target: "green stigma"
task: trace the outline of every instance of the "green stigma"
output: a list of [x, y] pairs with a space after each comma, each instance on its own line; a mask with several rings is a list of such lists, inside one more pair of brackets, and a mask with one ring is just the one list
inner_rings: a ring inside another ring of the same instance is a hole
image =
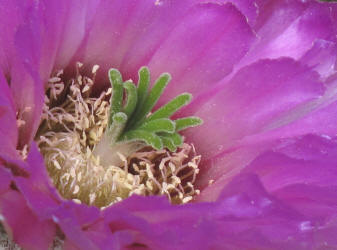
[[109, 69], [109, 77], [112, 88], [108, 125], [105, 133], [111, 146], [114, 147], [116, 144], [136, 142], [140, 145], [145, 146], [150, 146], [157, 150], [163, 149], [164, 147], [173, 152], [183, 144], [183, 137], [178, 133], [187, 128], [197, 126], [203, 123], [200, 118], [191, 116], [174, 120], [170, 119], [178, 110], [189, 103], [192, 99], [192, 95], [188, 93], [184, 93], [176, 97], [161, 107], [151, 114], [151, 111], [156, 104], [163, 93], [171, 78], [168, 73], [163, 73], [156, 81], [151, 90], [149, 90], [150, 80], [150, 73], [148, 67], [142, 67], [139, 71], [139, 79], [137, 87], [131, 80], [123, 82], [121, 74], [117, 69]]

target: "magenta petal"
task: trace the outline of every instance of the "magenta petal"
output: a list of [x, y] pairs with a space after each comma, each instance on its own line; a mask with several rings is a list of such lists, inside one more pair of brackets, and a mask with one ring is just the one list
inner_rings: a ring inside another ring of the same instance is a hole
[[61, 201], [60, 197], [59, 197], [55, 188], [52, 184], [50, 179], [47, 173], [42, 156], [38, 150], [36, 144], [32, 142], [31, 146], [27, 161], [29, 168], [30, 178], [21, 177], [17, 177], [15, 181], [19, 189], [24, 196], [27, 202], [34, 212], [39, 215], [40, 218], [50, 218], [51, 214], [56, 207], [60, 205]]
[[1, 123], [0, 130], [0, 135], [1, 139], [0, 148], [0, 154], [14, 155], [11, 153], [16, 150], [18, 135], [17, 125], [15, 113], [15, 109], [11, 93], [7, 83], [0, 70], [0, 125]]
[[337, 150], [337, 142], [333, 140], [311, 135], [309, 135], [297, 140], [287, 140], [276, 149], [272, 152], [268, 152], [256, 158], [243, 172], [248, 172], [258, 174], [267, 190], [272, 192], [276, 190], [291, 185], [304, 183], [319, 186], [329, 186], [336, 182], [337, 174], [337, 170], [336, 166], [337, 162], [336, 156]]
[[254, 26], [257, 17], [259, 12], [259, 7], [257, 3], [256, 5], [256, 0], [235, 0], [231, 1], [227, 1], [225, 2], [230, 2], [234, 4], [244, 15], [248, 20], [248, 23], [252, 26]]
[[12, 180], [12, 176], [9, 170], [4, 168], [4, 167], [0, 165], [0, 194], [1, 194], [9, 190], [9, 187]]
[[61, 229], [66, 236], [66, 249], [83, 249], [88, 250], [95, 249], [99, 249], [93, 241], [87, 235], [85, 231], [88, 226], [89, 225], [97, 220], [98, 220], [99, 213], [97, 208], [91, 207], [92, 208], [82, 205], [77, 205], [70, 201], [65, 202], [54, 211], [53, 218], [54, 222], [59, 225]]
[[1, 194], [0, 207], [1, 214], [5, 217], [5, 221], [4, 221], [7, 232], [12, 236], [14, 241], [24, 248], [29, 249], [43, 250], [48, 249], [52, 242], [55, 236], [56, 228], [53, 222], [49, 220], [42, 220], [37, 216], [31, 212], [21, 194], [15, 191], [8, 191], [7, 193]]
[[[207, 4], [201, 4], [193, 8], [172, 31], [158, 49], [149, 63], [150, 70], [156, 77], [165, 70], [171, 74], [173, 79], [167, 89], [167, 95], [163, 96], [162, 102], [166, 101], [182, 92], [187, 91], [195, 95], [201, 93], [229, 73], [230, 73], [233, 67], [245, 54], [248, 50], [255, 37], [243, 15], [231, 4], [220, 5], [220, 4], [209, 3]], [[236, 51], [235, 55], [231, 51]], [[236, 42], [240, 39], [240, 43]]]
[[[157, 249], [251, 249], [310, 249], [315, 234], [321, 233], [315, 225], [315, 221], [310, 220], [296, 211], [267, 194], [257, 177], [253, 175], [244, 175], [236, 178], [224, 189], [217, 202], [209, 203], [190, 204], [182, 206], [174, 206], [170, 205], [162, 199], [157, 197], [140, 197], [134, 196], [108, 209], [105, 216], [106, 220], [110, 221], [111, 229], [127, 231], [131, 230], [135, 232], [137, 241], [129, 247], [137, 245]], [[129, 211], [132, 215], [120, 213], [122, 211]], [[305, 226], [315, 226], [308, 230]]]
[[86, 42], [83, 47], [83, 59], [86, 64], [98, 64], [101, 68], [100, 73], [102, 73], [105, 80], [107, 68], [114, 67], [119, 68], [126, 78], [132, 77], [134, 79], [136, 78], [138, 69], [142, 66], [147, 65], [149, 60], [160, 44], [165, 39], [167, 35], [185, 14], [188, 9], [195, 1], [191, 0], [181, 1], [160, 1], [159, 4], [154, 1], [143, 1], [128, 0], [124, 1], [101, 1], [98, 7], [91, 26], [87, 33]]
[[331, 8], [327, 5], [319, 3], [315, 1], [298, 1], [300, 0], [288, 1], [281, 0], [279, 1], [262, 1], [259, 7], [259, 16], [254, 28], [261, 39], [257, 41], [253, 48], [247, 56], [246, 60], [250, 61], [260, 58], [276, 58], [282, 56], [288, 56], [297, 59], [309, 50], [315, 40], [319, 39], [334, 40], [334, 34], [333, 20], [331, 18]]
[[6, 0], [2, 0], [0, 4], [0, 14], [1, 18], [0, 27], [0, 67], [3, 73], [7, 76], [11, 69], [15, 55], [14, 41], [15, 33], [18, 27], [22, 21], [24, 16], [27, 9], [31, 3], [31, 1], [21, 1], [19, 6], [16, 1]]
[[304, 54], [302, 58], [300, 60], [302, 63], [307, 65], [311, 67], [315, 70], [320, 74], [322, 78], [325, 78], [331, 75], [335, 72], [336, 72], [336, 68], [335, 65], [337, 57], [337, 47], [336, 43], [324, 40], [317, 40], [312, 47], [308, 52]]
[[260, 134], [267, 130], [271, 130], [275, 127], [281, 126], [287, 122], [277, 122], [290, 111], [300, 105], [302, 105], [320, 96], [323, 92], [323, 86], [319, 81], [316, 73], [296, 62], [290, 59], [279, 59], [277, 60], [262, 60], [246, 67], [237, 72], [235, 76], [228, 82], [224, 82], [222, 87], [215, 97], [210, 100], [195, 113], [205, 121], [203, 125], [187, 132], [188, 138], [195, 143], [205, 159], [209, 158], [233, 147], [237, 142], [246, 136], [254, 134]]
[[295, 184], [279, 189], [272, 194], [279, 199], [285, 202], [290, 206], [300, 212], [306, 216], [311, 218], [315, 218], [328, 223], [332, 220], [335, 220], [337, 209], [336, 211], [337, 203], [337, 187], [336, 185], [328, 187], [321, 187], [313, 185], [305, 184]]
[[15, 35], [15, 44], [16, 52], [11, 70], [10, 84], [19, 119], [25, 121], [19, 129], [20, 135], [19, 147], [21, 148], [32, 140], [40, 121], [39, 118], [41, 114], [44, 95], [44, 91], [43, 84], [39, 75], [40, 43], [38, 36], [38, 20], [36, 17], [36, 11], [31, 11], [30, 21], [19, 27]]
[[[99, 1], [95, 0], [73, 1], [61, 0], [53, 1], [47, 0], [46, 5], [48, 8], [48, 13], [45, 13], [45, 19], [49, 21], [50, 23], [45, 24], [47, 33], [45, 35], [49, 43], [55, 44], [56, 51], [55, 60], [50, 62], [53, 64], [54, 69], [63, 69], [68, 66], [75, 66], [69, 63], [75, 63], [71, 61], [80, 47], [80, 46], [86, 38], [87, 32], [92, 22], [93, 17], [96, 12], [96, 9]], [[46, 51], [50, 52], [50, 48], [46, 48]], [[51, 24], [53, 25], [53, 29], [51, 29]]]

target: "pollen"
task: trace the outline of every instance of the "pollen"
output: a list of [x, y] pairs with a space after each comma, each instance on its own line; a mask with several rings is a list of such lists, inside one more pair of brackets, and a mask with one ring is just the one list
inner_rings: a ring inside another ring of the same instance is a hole
[[46, 91], [41, 122], [35, 139], [44, 158], [48, 172], [55, 186], [64, 198], [76, 202], [103, 208], [122, 200], [134, 194], [147, 196], [152, 195], [165, 195], [174, 204], [180, 204], [189, 202], [200, 192], [194, 186], [199, 170], [201, 156], [197, 154], [193, 145], [184, 143], [173, 152], [165, 148], [158, 150], [146, 145], [137, 151], [128, 154], [115, 148], [117, 154], [120, 159], [121, 164], [102, 164], [100, 155], [93, 152], [101, 140], [108, 125], [110, 101], [113, 90], [109, 88], [99, 94], [93, 92], [96, 74], [99, 69], [97, 65], [93, 66], [90, 77], [81, 73], [83, 65], [79, 62], [76, 66], [76, 74], [74, 78], [66, 80], [62, 71], [55, 73], [49, 80]]

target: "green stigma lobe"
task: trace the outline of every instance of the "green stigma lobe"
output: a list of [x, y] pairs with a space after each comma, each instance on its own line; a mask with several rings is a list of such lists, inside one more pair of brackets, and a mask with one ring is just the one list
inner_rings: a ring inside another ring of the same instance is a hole
[[184, 93], [176, 97], [161, 107], [151, 114], [150, 113], [164, 91], [172, 76], [167, 73], [162, 74], [156, 81], [151, 90], [149, 90], [150, 82], [150, 73], [147, 67], [142, 67], [139, 71], [139, 75], [138, 88], [131, 80], [123, 82], [121, 74], [117, 69], [110, 69], [109, 74], [112, 90], [108, 125], [106, 133], [112, 145], [125, 142], [140, 142], [150, 146], [156, 149], [161, 149], [165, 147], [171, 151], [176, 151], [177, 147], [181, 146], [183, 142], [183, 138], [178, 132], [187, 128], [197, 126], [203, 123], [199, 117], [189, 117], [172, 120], [169, 118], [180, 109], [191, 101], [192, 95], [188, 93]]

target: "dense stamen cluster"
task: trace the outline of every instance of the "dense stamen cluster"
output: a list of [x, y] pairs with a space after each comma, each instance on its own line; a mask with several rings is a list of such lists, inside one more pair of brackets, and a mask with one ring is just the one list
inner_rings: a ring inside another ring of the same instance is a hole
[[62, 77], [62, 71], [58, 72], [55, 76], [50, 79], [46, 93], [42, 119], [36, 138], [41, 152], [44, 157], [47, 169], [54, 184], [64, 198], [99, 207], [104, 207], [128, 197], [133, 194], [150, 195], [165, 195], [175, 204], [189, 202], [199, 191], [194, 189], [193, 185], [197, 174], [200, 157], [196, 155], [194, 147], [185, 143], [174, 152], [167, 149], [155, 150], [150, 147], [146, 147], [131, 155], [124, 155], [117, 152], [123, 165], [106, 165], [100, 163], [100, 156], [94, 153], [95, 147], [100, 142], [109, 123], [109, 110], [111, 93], [113, 92], [111, 88], [103, 92], [97, 97], [92, 97], [91, 92], [98, 66], [94, 66], [91, 77], [81, 75], [80, 71], [82, 64], [77, 64], [77, 76], [65, 83]]

